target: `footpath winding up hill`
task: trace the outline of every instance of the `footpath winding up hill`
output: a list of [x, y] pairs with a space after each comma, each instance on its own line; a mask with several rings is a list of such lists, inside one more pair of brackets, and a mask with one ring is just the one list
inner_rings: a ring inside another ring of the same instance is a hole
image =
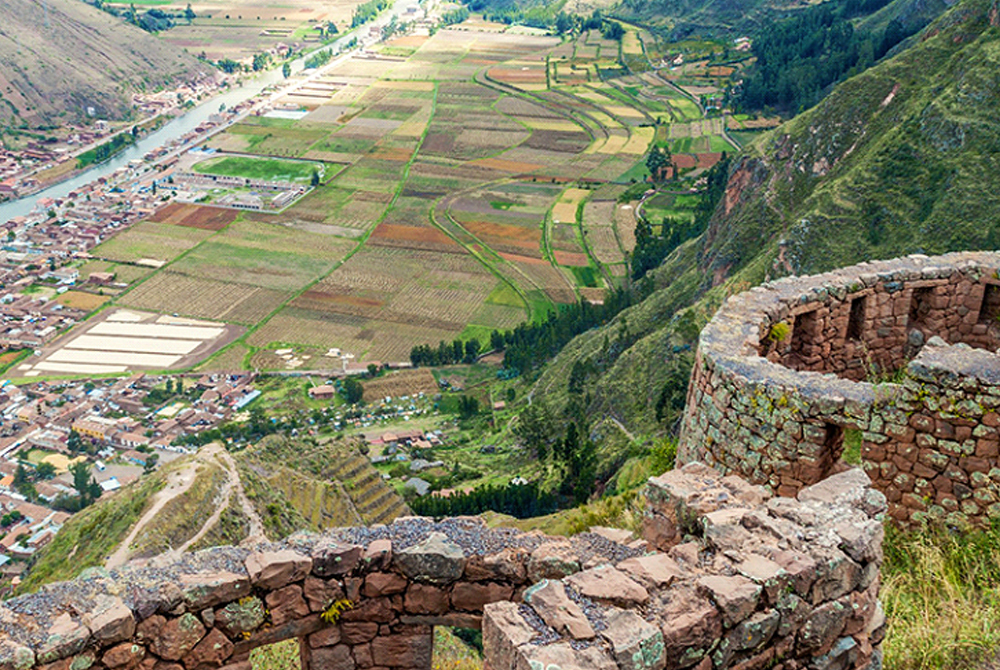
[[30, 591], [45, 583], [71, 578], [90, 567], [117, 567], [132, 559], [172, 560], [182, 553], [212, 546], [237, 544], [250, 537], [276, 540], [302, 529], [321, 530], [330, 527], [387, 523], [410, 511], [351, 441], [334, 441], [323, 445], [271, 436], [256, 446], [233, 455], [217, 444], [209, 444], [193, 455], [170, 463], [146, 478], [74, 516], [38, 557], [22, 588]]
[[4, 0], [0, 5], [0, 126], [44, 127], [80, 120], [91, 106], [97, 118], [122, 119], [129, 111], [129, 93], [136, 91], [152, 91], [173, 81], [191, 78], [210, 68], [186, 53], [119, 19], [78, 0]]

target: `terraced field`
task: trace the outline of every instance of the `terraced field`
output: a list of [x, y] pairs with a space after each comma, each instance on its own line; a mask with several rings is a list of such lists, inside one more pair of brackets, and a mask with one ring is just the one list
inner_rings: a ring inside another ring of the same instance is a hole
[[[298, 105], [307, 112], [300, 120], [250, 117], [209, 141], [210, 147], [265, 157], [254, 166], [314, 165], [287, 162], [286, 157], [325, 163], [322, 184], [278, 215], [178, 204], [98, 247], [94, 255], [109, 267], [159, 266], [154, 273], [130, 284], [116, 300], [131, 307], [236, 323], [250, 328], [225, 358], [267, 368], [283, 365], [274, 351], [290, 346], [311, 350], [342, 349], [359, 361], [405, 361], [413, 345], [478, 336], [543, 316], [557, 304], [601, 299], [625, 280], [627, 255], [633, 247], [634, 206], [615, 202], [630, 185], [647, 177], [644, 157], [653, 144], [673, 149], [682, 172], [696, 174], [713, 163], [728, 145], [721, 119], [704, 119], [699, 103], [647, 60], [653, 37], [628, 23], [621, 45], [590, 31], [571, 40], [520, 34], [475, 19], [457, 28], [398, 38], [332, 69], [281, 104]], [[227, 172], [236, 164], [220, 159]]]

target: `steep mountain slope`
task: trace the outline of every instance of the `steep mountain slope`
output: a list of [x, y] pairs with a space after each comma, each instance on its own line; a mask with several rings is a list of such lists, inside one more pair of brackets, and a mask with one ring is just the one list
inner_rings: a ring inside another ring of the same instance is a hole
[[18, 126], [23, 124], [35, 128], [80, 120], [86, 116], [88, 107], [93, 107], [98, 118], [122, 119], [129, 113], [128, 94], [134, 91], [154, 90], [174, 80], [191, 78], [211, 67], [153, 36], [79, 0], [5, 0], [0, 6], [0, 126]]
[[[911, 253], [1000, 247], [1000, 126], [995, 119], [1000, 97], [1000, 2], [965, 0], [928, 27], [909, 49], [837, 87], [821, 104], [759, 139], [733, 163], [726, 192], [705, 234], [677, 250], [652, 276], [657, 289], [644, 302], [620, 314], [612, 325], [580, 335], [548, 366], [536, 384], [533, 398], [564, 405], [569, 373], [578, 360], [594, 371], [586, 380], [587, 418], [597, 435], [612, 435], [614, 420], [638, 436], [666, 430], [680, 405], [697, 330], [727, 295], [775, 276], [815, 272], [871, 258], [885, 258]], [[663, 421], [655, 417], [658, 404]]]
[[115, 567], [131, 559], [151, 558], [166, 553], [173, 555], [221, 544], [236, 544], [249, 537], [282, 538], [298, 530], [387, 522], [409, 511], [399, 496], [381, 480], [377, 472], [352, 442], [315, 443], [308, 440], [291, 441], [273, 435], [257, 446], [233, 455], [217, 444], [209, 444], [193, 455], [170, 463], [158, 471], [74, 516], [38, 555], [21, 588], [28, 592], [43, 584], [71, 578], [90, 567]]

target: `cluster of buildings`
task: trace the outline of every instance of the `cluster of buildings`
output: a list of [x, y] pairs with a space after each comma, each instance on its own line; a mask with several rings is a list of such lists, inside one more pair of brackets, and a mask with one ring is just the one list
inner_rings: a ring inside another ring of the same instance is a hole
[[[108, 121], [99, 119], [86, 126], [68, 125], [57, 131], [60, 136], [52, 136], [46, 140], [30, 141], [20, 148], [0, 146], [0, 201], [27, 196], [38, 191], [45, 184], [37, 178], [40, 172], [69, 161], [75, 161], [79, 154], [108, 140], [117, 130]], [[147, 119], [180, 113], [186, 101], [200, 100], [214, 95], [227, 80], [223, 75], [214, 72], [170, 90], [153, 93], [141, 93], [133, 95], [133, 106], [139, 116]]]
[[[17, 574], [24, 565], [10, 559], [28, 558], [51, 539], [70, 515], [52, 505], [59, 497], [76, 495], [70, 465], [80, 460], [87, 462], [92, 475], [104, 492], [112, 492], [141, 476], [146, 464], [171, 460], [189, 451], [176, 443], [179, 438], [206, 430], [230, 420], [261, 393], [253, 387], [254, 374], [226, 374], [171, 378], [184, 381], [182, 389], [170, 395], [162, 389], [166, 378], [138, 373], [128, 378], [90, 381], [40, 382], [19, 387], [5, 382], [0, 390], [0, 573]], [[50, 462], [57, 472], [52, 479], [34, 481], [37, 496], [31, 501], [19, 491], [14, 479], [20, 464]]]

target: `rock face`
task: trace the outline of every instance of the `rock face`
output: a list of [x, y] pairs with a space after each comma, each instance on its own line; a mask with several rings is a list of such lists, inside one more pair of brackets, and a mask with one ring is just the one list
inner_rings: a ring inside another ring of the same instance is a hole
[[134, 565], [50, 587], [0, 604], [0, 670], [247, 670], [250, 650], [285, 639], [298, 638], [303, 670], [430, 670], [433, 625], [483, 627], [485, 660], [492, 670], [530, 670], [539, 666], [592, 670], [660, 670], [741, 668], [858, 670], [875, 667], [885, 619], [877, 600], [882, 536], [878, 529], [885, 498], [869, 489], [863, 471], [848, 471], [801, 491], [796, 499], [772, 497], [767, 491], [694, 463], [649, 482], [649, 532], [643, 544], [624, 533], [584, 533], [569, 539], [485, 527], [479, 519], [457, 518], [436, 523], [422, 518], [404, 518], [387, 527], [333, 530], [322, 536], [299, 534], [282, 543], [205, 550], [153, 568]]
[[[730, 299], [702, 331], [680, 438], [678, 461], [699, 461], [746, 478], [786, 497], [842, 469], [845, 428], [861, 431], [861, 461], [875, 488], [887, 496], [891, 515], [899, 524], [941, 522], [953, 527], [987, 525], [1000, 518], [1000, 480], [996, 477], [1000, 447], [1000, 314], [1000, 252], [960, 252], [932, 258], [920, 256], [862, 264], [812, 277], [781, 279]], [[870, 383], [873, 369], [885, 376], [898, 369], [901, 381]]]

